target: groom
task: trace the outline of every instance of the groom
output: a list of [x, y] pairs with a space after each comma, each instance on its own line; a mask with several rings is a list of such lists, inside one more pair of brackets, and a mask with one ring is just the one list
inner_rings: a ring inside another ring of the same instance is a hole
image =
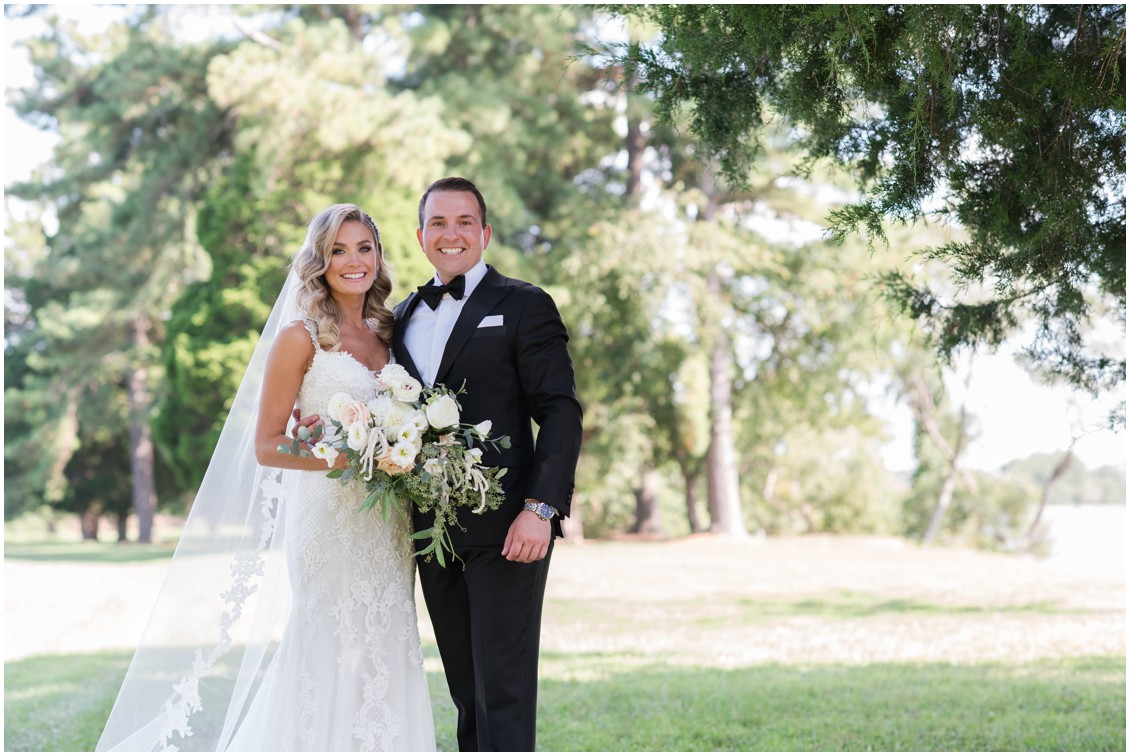
[[[435, 181], [420, 199], [417, 238], [436, 274], [431, 284], [421, 287], [397, 307], [393, 347], [396, 359], [427, 386], [439, 383], [467, 392], [460, 396], [462, 422], [492, 421], [491, 436], [510, 436], [510, 449], [484, 449], [482, 464], [508, 468], [502, 480], [506, 500], [496, 511], [459, 517], [463, 528], [450, 531], [454, 547], [465, 566], [442, 568], [435, 562], [419, 561], [421, 584], [458, 717], [459, 750], [534, 751], [540, 620], [553, 539], [561, 534], [560, 517], [568, 516], [581, 440], [582, 412], [576, 393], [566, 330], [551, 296], [531, 284], [503, 276], [481, 259], [491, 237], [485, 201], [476, 186], [466, 178], [450, 177]], [[431, 527], [429, 517], [414, 511], [415, 529]]]

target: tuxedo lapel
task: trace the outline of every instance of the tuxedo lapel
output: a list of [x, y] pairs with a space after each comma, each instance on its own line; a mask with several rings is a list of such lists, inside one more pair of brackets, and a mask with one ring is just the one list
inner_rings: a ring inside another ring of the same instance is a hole
[[405, 367], [414, 378], [422, 380], [418, 369], [404, 343], [404, 338], [408, 323], [412, 313], [421, 300], [417, 293], [413, 291], [403, 303], [396, 308], [396, 315], [394, 323], [393, 340], [393, 349], [396, 361]]
[[443, 383], [446, 375], [463, 347], [475, 332], [482, 320], [500, 300], [504, 298], [508, 290], [504, 284], [505, 278], [489, 265], [488, 272], [481, 282], [476, 286], [462, 310], [446, 343], [442, 358], [436, 374], [436, 383]]

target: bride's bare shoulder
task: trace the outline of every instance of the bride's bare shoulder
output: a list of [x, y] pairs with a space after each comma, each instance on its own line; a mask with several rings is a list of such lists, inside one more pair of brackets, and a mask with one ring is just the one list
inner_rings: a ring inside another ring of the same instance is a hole
[[295, 320], [280, 329], [271, 348], [272, 353], [284, 354], [293, 358], [301, 357], [304, 361], [314, 354], [315, 349], [311, 334], [302, 320]]

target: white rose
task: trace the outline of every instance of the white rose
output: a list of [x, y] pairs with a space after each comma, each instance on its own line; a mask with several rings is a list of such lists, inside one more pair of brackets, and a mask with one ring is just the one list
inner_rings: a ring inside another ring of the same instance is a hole
[[481, 422], [474, 426], [475, 431], [480, 437], [484, 438], [488, 437], [492, 427], [492, 421], [488, 419]]
[[345, 405], [353, 401], [353, 397], [346, 393], [342, 392], [338, 392], [331, 397], [328, 403], [327, 412], [331, 420], [339, 420], [341, 412]]
[[400, 381], [389, 387], [392, 392], [395, 399], [401, 402], [413, 403], [417, 401], [422, 390], [422, 384], [410, 375], [405, 375]]
[[347, 445], [355, 451], [360, 451], [364, 448], [368, 435], [368, 431], [367, 427], [361, 424], [350, 426], [347, 437]]
[[458, 425], [459, 421], [459, 411], [457, 403], [451, 396], [441, 395], [430, 400], [426, 408], [427, 419], [433, 428], [440, 430]]
[[390, 401], [389, 410], [385, 420], [385, 426], [389, 428], [394, 428], [408, 423], [415, 410], [411, 405], [396, 401]]
[[411, 377], [404, 366], [396, 363], [387, 363], [377, 376], [378, 382], [382, 388], [391, 390], [396, 385], [403, 382], [407, 378]]
[[326, 460], [328, 467], [332, 468], [339, 452], [336, 448], [322, 440], [314, 445], [311, 450], [314, 457]]

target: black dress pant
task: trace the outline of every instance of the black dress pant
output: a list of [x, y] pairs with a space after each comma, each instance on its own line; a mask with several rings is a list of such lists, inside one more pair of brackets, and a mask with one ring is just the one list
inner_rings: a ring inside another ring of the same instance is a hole
[[434, 629], [449, 688], [458, 712], [458, 743], [460, 751], [531, 751], [535, 750], [538, 662], [542, 606], [553, 543], [544, 559], [530, 564], [513, 563], [501, 556], [501, 546], [455, 548], [464, 565], [452, 559], [444, 569], [435, 562], [419, 562], [422, 589]]

